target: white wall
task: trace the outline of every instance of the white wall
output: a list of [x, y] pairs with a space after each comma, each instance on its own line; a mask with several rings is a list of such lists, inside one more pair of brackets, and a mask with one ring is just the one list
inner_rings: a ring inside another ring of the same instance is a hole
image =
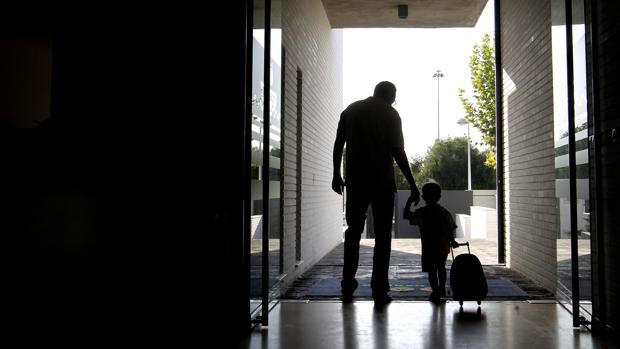
[[[283, 45], [286, 56], [284, 65], [285, 81], [285, 111], [283, 119], [284, 157], [284, 214], [283, 255], [284, 271], [287, 275], [283, 284], [288, 284], [334, 248], [342, 240], [342, 197], [331, 191], [333, 145], [339, 116], [342, 109], [342, 30], [332, 30], [320, 0], [283, 1]], [[302, 99], [302, 140], [297, 139], [297, 69], [303, 72]], [[296, 268], [296, 227], [299, 209], [301, 212], [301, 258], [304, 262]], [[301, 207], [297, 207], [298, 197], [296, 182], [299, 170], [302, 178], [301, 197]], [[301, 143], [302, 169], [297, 168], [298, 147]]]
[[551, 47], [551, 10], [549, 2], [533, 0], [509, 1], [503, 0], [501, 5], [502, 64], [503, 92], [503, 118], [505, 193], [505, 210], [507, 265], [553, 292], [557, 281], [556, 240], [559, 220], [555, 194], [555, 160], [553, 134], [554, 128], [553, 105], [553, 81]]

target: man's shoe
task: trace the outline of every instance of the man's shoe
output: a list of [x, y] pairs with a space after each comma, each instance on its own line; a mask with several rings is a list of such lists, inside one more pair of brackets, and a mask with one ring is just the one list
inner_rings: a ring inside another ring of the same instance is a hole
[[439, 305], [444, 303], [446, 302], [444, 298], [443, 300], [440, 295], [438, 293], [434, 293], [434, 291], [430, 296], [428, 300], [436, 305]]
[[393, 300], [392, 297], [387, 294], [384, 295], [376, 297], [374, 297], [373, 296], [375, 305], [384, 305], [388, 304]]
[[441, 298], [439, 298], [434, 302], [433, 302], [434, 304], [439, 305], [446, 303], [446, 300]]
[[343, 281], [341, 281], [341, 299], [344, 303], [348, 303], [352, 302], [353, 295], [358, 286], [358, 284], [357, 280], [353, 279], [350, 283], [346, 283]]

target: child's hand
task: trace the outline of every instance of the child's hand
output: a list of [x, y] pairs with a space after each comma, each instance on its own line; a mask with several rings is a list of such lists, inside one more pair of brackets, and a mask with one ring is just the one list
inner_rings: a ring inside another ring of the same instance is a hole
[[410, 210], [410, 205], [408, 202], [405, 207], [403, 211], [403, 218], [406, 219], [410, 219], [411, 217], [412, 212]]
[[417, 200], [414, 196], [410, 196], [407, 201], [405, 207], [409, 209], [408, 210], [410, 209], [412, 203], [414, 203], [414, 206], [418, 204], [416, 203], [420, 200], [418, 198]]
[[403, 218], [407, 219], [411, 219], [412, 212], [411, 211], [412, 198], [410, 197], [407, 201], [403, 211]]

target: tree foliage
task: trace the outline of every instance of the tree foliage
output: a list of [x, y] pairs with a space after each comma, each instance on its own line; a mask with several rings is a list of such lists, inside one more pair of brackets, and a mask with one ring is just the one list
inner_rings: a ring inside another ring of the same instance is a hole
[[[416, 156], [409, 159], [409, 163], [412, 173], [417, 184], [422, 183], [420, 177], [420, 173], [423, 166], [424, 158], [420, 156]], [[395, 172], [395, 177], [397, 188], [402, 190], [409, 189], [409, 187], [405, 177], [400, 170], [400, 168], [394, 162], [395, 169], [394, 174]]]
[[459, 89], [459, 97], [465, 111], [465, 119], [478, 130], [482, 135], [484, 144], [489, 148], [485, 153], [486, 157], [486, 165], [496, 169], [496, 131], [495, 108], [495, 60], [494, 45], [489, 34], [484, 34], [481, 43], [476, 43], [473, 48], [469, 66], [470, 68], [472, 89], [471, 98], [467, 98], [465, 89]]
[[[419, 187], [431, 179], [436, 181], [446, 190], [463, 190], [467, 189], [467, 148], [468, 142], [466, 137], [459, 137], [450, 139], [436, 140], [434, 144], [428, 148], [425, 158], [420, 157], [414, 158], [411, 162], [412, 172]], [[473, 147], [470, 150], [472, 170], [471, 168], [472, 189], [495, 189], [495, 170], [485, 165], [486, 156], [477, 149]], [[408, 189], [406, 181], [400, 171], [396, 171], [397, 185], [399, 189]]]
[[[588, 125], [587, 122], [585, 122], [580, 125], [576, 127], [575, 128], [575, 133], [577, 133], [584, 130], [588, 129]], [[567, 138], [569, 134], [568, 130], [561, 135], [560, 139], [563, 138]]]

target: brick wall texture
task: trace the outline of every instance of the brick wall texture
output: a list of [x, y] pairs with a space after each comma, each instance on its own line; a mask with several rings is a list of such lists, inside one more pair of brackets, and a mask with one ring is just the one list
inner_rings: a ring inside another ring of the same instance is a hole
[[505, 189], [507, 265], [554, 292], [556, 285], [556, 235], [559, 228], [555, 194], [554, 151], [553, 128], [554, 124], [553, 107], [553, 86], [551, 44], [551, 9], [548, 1], [524, 0], [520, 1], [501, 1], [501, 14], [503, 98], [503, 118]]
[[[284, 90], [285, 96], [283, 126], [284, 135], [283, 198], [283, 270], [286, 276], [283, 282], [285, 287], [342, 241], [342, 197], [331, 191], [333, 145], [339, 116], [342, 109], [342, 30], [332, 30], [324, 9], [320, 0], [283, 1], [282, 25], [283, 29], [283, 45], [286, 56], [284, 66], [285, 81]], [[302, 71], [301, 116], [301, 139], [298, 139], [298, 95], [297, 70]], [[296, 226], [301, 223], [301, 264], [296, 268]], [[297, 188], [298, 171], [301, 171], [301, 200], [297, 200], [299, 194]], [[297, 168], [299, 163], [298, 154], [302, 157], [301, 168]], [[296, 215], [299, 209], [302, 215]]]

